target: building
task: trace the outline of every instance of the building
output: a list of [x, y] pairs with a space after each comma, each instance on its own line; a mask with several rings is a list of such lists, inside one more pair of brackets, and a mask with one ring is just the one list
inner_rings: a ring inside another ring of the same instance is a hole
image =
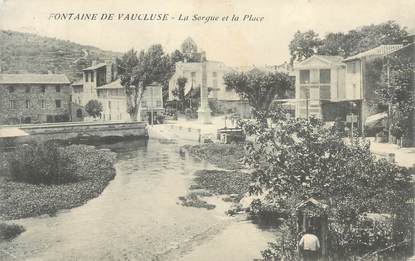
[[99, 63], [94, 60], [91, 66], [83, 69], [83, 85], [81, 95], [81, 100], [84, 106], [89, 101], [98, 99], [97, 92], [97, 87], [110, 83], [117, 78], [117, 72], [115, 64], [110, 60], [108, 60], [104, 63]]
[[[105, 121], [129, 121], [130, 119], [127, 108], [127, 97], [125, 93], [125, 88], [121, 84], [119, 79], [110, 83], [97, 87], [97, 92], [98, 100], [103, 104], [103, 111], [101, 119]], [[155, 118], [159, 115], [164, 112], [162, 96], [162, 85], [154, 83], [146, 87], [141, 100], [140, 119], [145, 121], [149, 119], [152, 112]]]
[[343, 110], [339, 107], [337, 103], [345, 99], [345, 64], [342, 62], [343, 58], [339, 56], [333, 56], [315, 55], [299, 63], [294, 66], [295, 82], [295, 97], [297, 101], [296, 110], [296, 117], [304, 117], [313, 116], [328, 121], [334, 121], [338, 116], [343, 114]]
[[364, 130], [366, 119], [371, 116], [385, 110], [385, 108], [379, 108], [379, 99], [376, 93], [376, 89], [381, 79], [382, 67], [384, 63], [384, 59], [390, 54], [402, 48], [403, 44], [395, 44], [393, 45], [382, 45], [364, 52], [355, 55], [342, 60], [346, 65], [345, 94], [345, 99], [353, 101], [356, 104], [357, 112], [356, 112], [359, 116], [359, 126], [363, 132]]
[[241, 107], [240, 96], [233, 90], [227, 89], [223, 78], [225, 74], [232, 71], [232, 68], [226, 66], [223, 62], [207, 60], [205, 52], [199, 51], [197, 45], [191, 38], [187, 38], [181, 45], [184, 56], [184, 61], [175, 63], [175, 72], [169, 81], [169, 101], [177, 99], [173, 95], [173, 91], [177, 86], [177, 79], [183, 77], [187, 79], [185, 87], [185, 94], [189, 93], [191, 89], [201, 88], [205, 80], [209, 93], [208, 98], [211, 103], [215, 103], [219, 111], [240, 111], [244, 109], [246, 110], [246, 105], [244, 102]]
[[67, 121], [71, 121], [71, 92], [70, 83], [67, 77], [62, 74], [0, 74], [0, 124], [11, 124], [56, 122]]

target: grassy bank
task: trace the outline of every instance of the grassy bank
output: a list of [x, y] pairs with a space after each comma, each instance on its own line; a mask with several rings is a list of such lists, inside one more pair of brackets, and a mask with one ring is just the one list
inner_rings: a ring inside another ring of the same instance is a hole
[[192, 156], [202, 160], [205, 160], [214, 165], [220, 168], [228, 170], [237, 170], [243, 168], [241, 161], [244, 155], [244, 144], [221, 144], [209, 143], [211, 144], [193, 145], [195, 146], [189, 145], [183, 146]]
[[0, 185], [0, 219], [8, 220], [13, 219], [36, 216], [44, 214], [52, 214], [61, 209], [68, 209], [79, 206], [85, 203], [89, 200], [98, 196], [115, 176], [115, 169], [113, 168], [114, 158], [113, 152], [98, 150], [93, 147], [84, 145], [72, 145], [67, 147], [59, 148], [69, 163], [67, 167], [71, 170], [73, 181], [61, 184], [35, 184], [22, 181], [16, 181], [8, 171], [9, 168], [7, 158], [9, 156], [4, 153], [0, 156], [0, 166], [1, 170]]
[[[211, 194], [220, 195], [229, 195], [225, 200], [237, 203], [249, 190], [250, 178], [249, 174], [241, 170], [244, 166], [240, 163], [244, 153], [244, 147], [240, 144], [203, 144], [201, 145], [192, 146], [188, 145], [184, 147], [189, 152], [191, 156], [204, 160], [222, 169], [223, 170], [200, 170], [195, 173], [194, 183], [189, 187], [192, 191], [186, 196], [181, 198], [184, 206], [203, 207], [211, 210], [214, 206], [203, 201], [200, 197], [207, 196], [206, 193]], [[205, 194], [200, 192], [205, 192]]]

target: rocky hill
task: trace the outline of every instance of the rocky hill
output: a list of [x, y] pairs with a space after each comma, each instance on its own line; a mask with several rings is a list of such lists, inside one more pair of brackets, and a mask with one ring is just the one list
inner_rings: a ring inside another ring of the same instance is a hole
[[17, 32], [13, 31], [0, 30], [0, 49], [1, 69], [2, 73], [64, 73], [72, 82], [82, 77], [81, 70], [86, 67], [91, 65], [93, 60], [97, 60], [102, 61], [106, 59], [112, 59], [122, 54], [110, 51], [105, 51], [95, 47], [78, 44], [70, 41], [47, 37], [43, 37], [35, 34]]

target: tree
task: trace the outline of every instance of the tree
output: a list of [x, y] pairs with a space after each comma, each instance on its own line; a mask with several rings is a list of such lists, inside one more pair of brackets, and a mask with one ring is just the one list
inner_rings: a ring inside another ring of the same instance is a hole
[[[243, 129], [255, 139], [247, 145], [244, 161], [253, 171], [250, 193], [265, 195], [265, 201], [271, 204], [277, 209], [286, 209], [288, 213], [295, 213], [295, 206], [301, 201], [310, 197], [326, 200], [330, 208], [324, 213], [334, 217], [329, 234], [333, 236], [333, 247], [344, 251], [345, 255], [351, 255], [353, 250], [362, 249], [369, 251], [382, 245], [400, 241], [404, 235], [412, 234], [410, 225], [414, 218], [409, 214], [401, 231], [396, 231], [400, 236], [392, 237], [389, 230], [381, 230], [386, 234], [369, 234], [373, 227], [368, 227], [365, 217], [366, 212], [388, 213], [394, 216], [400, 215], [407, 207], [405, 202], [413, 196], [413, 188], [411, 184], [411, 174], [407, 169], [399, 167], [384, 160], [378, 160], [371, 154], [368, 143], [355, 141], [351, 144], [347, 144], [336, 133], [333, 129], [323, 128], [323, 122], [313, 118], [308, 119], [288, 119], [282, 120], [276, 119], [273, 128], [253, 122], [241, 122]], [[291, 222], [294, 227], [297, 222]], [[295, 215], [288, 218], [295, 218]], [[341, 260], [345, 258], [336, 258]]]
[[377, 84], [375, 92], [380, 98], [380, 102], [384, 105], [390, 105], [392, 110], [391, 121], [391, 130], [392, 135], [399, 139], [403, 137], [409, 137], [412, 132], [413, 124], [413, 114], [415, 113], [414, 104], [414, 90], [413, 86], [414, 82], [414, 78], [415, 62], [412, 54], [415, 48], [405, 48], [406, 53], [387, 56], [383, 62], [383, 66], [381, 69], [381, 78], [380, 83]]
[[405, 28], [401, 28], [400, 25], [393, 21], [388, 21], [386, 22], [375, 25], [373, 24], [352, 30], [346, 33], [338, 32], [333, 32], [329, 33], [322, 39], [319, 38], [318, 34], [311, 30], [303, 33], [298, 30], [295, 34], [289, 45], [291, 58], [291, 62], [297, 61], [301, 61], [315, 54], [324, 55], [337, 55], [347, 57], [386, 44], [400, 44], [408, 34]]
[[139, 54], [133, 49], [124, 54], [121, 59], [117, 59], [117, 65], [122, 87], [123, 86], [125, 88], [127, 97], [127, 109], [132, 121], [137, 121], [140, 117], [139, 113], [142, 96], [146, 87], [153, 82], [160, 82], [163, 86], [163, 93], [167, 86], [168, 89], [168, 81], [171, 75], [171, 70], [170, 57], [164, 53], [161, 45], [157, 44], [152, 46], [147, 50], [142, 50]]
[[224, 81], [227, 88], [235, 90], [242, 98], [248, 100], [249, 105], [252, 106], [254, 116], [259, 120], [263, 122], [268, 118], [273, 102], [275, 98], [285, 98], [287, 91], [293, 88], [291, 81], [287, 74], [278, 72], [265, 72], [255, 69], [247, 73], [241, 72], [233, 72], [229, 73], [224, 76]]
[[299, 31], [295, 33], [293, 38], [289, 44], [289, 48], [291, 57], [291, 64], [295, 61], [302, 61], [308, 58], [317, 53], [317, 49], [322, 45], [322, 41], [317, 33], [312, 30], [303, 33]]
[[179, 77], [177, 80], [177, 87], [172, 91], [173, 95], [173, 96], [177, 97], [181, 105], [180, 108], [182, 111], [184, 110], [186, 101], [185, 92], [185, 86], [187, 82], [187, 78], [183, 77]]
[[88, 114], [94, 118], [96, 118], [100, 116], [103, 110], [103, 108], [102, 103], [97, 100], [90, 100], [85, 106], [85, 110]]

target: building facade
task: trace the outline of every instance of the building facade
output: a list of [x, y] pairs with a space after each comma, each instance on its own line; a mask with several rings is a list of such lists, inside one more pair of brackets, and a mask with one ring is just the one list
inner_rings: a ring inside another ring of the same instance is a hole
[[67, 77], [62, 74], [0, 74], [0, 124], [21, 124], [71, 121], [71, 92], [70, 83]]
[[[130, 117], [127, 106], [127, 97], [125, 92], [125, 88], [121, 85], [120, 80], [116, 80], [108, 84], [97, 87], [97, 99], [103, 104], [103, 111], [101, 119], [105, 121], [129, 121]], [[164, 112], [162, 96], [162, 85], [155, 83], [146, 86], [144, 91], [140, 106], [140, 120], [147, 121], [152, 112], [154, 118]]]
[[345, 94], [345, 98], [349, 100], [354, 101], [357, 107], [359, 118], [359, 127], [364, 131], [365, 122], [367, 118], [379, 112], [379, 100], [376, 91], [377, 86], [380, 80], [380, 74], [384, 61], [382, 60], [390, 54], [402, 48], [404, 46], [400, 44], [396, 44], [394, 45], [382, 45], [372, 49], [347, 58], [342, 61], [346, 64]]
[[331, 56], [315, 55], [299, 63], [294, 66], [294, 73], [296, 78], [295, 85], [295, 97], [297, 101], [296, 110], [296, 117], [304, 117], [313, 116], [321, 119], [330, 121], [335, 119], [339, 113], [334, 108], [336, 103], [345, 99], [345, 64], [342, 62], [343, 58], [338, 56]]

